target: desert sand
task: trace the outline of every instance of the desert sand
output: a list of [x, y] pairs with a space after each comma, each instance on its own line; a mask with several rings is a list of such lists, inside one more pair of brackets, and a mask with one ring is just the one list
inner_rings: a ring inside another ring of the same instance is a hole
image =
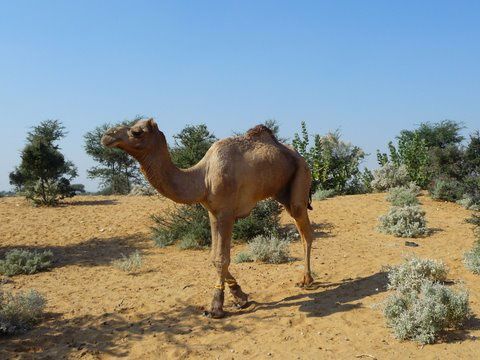
[[[291, 251], [296, 260], [288, 264], [274, 265], [254, 263], [232, 264], [230, 269], [252, 301], [251, 306], [240, 311], [233, 307], [230, 295], [226, 295], [227, 318], [218, 320], [208, 319], [201, 314], [211, 300], [215, 276], [208, 250], [182, 251], [175, 247], [157, 248], [150, 236], [151, 214], [160, 213], [173, 204], [161, 197], [99, 196], [76, 197], [55, 208], [32, 208], [23, 198], [0, 198], [0, 256], [12, 248], [51, 249], [56, 262], [50, 271], [28, 276], [15, 276], [3, 288], [14, 291], [33, 288], [43, 293], [48, 302], [46, 318], [32, 330], [22, 335], [0, 338], [0, 358], [71, 359], [106, 359], [123, 357], [130, 359], [267, 359], [455, 359], [477, 359], [480, 355], [480, 277], [467, 272], [462, 262], [463, 253], [475, 242], [470, 225], [463, 221], [470, 213], [456, 204], [436, 202], [425, 196], [420, 198], [433, 232], [431, 236], [413, 240], [419, 247], [406, 247], [405, 240], [376, 232], [377, 220], [389, 207], [383, 194], [338, 197], [314, 203], [310, 216], [317, 229], [311, 258], [316, 281], [313, 289], [305, 290], [293, 286], [302, 274], [302, 244], [298, 241], [291, 244]], [[420, 346], [413, 342], [400, 342], [393, 337], [378, 306], [388, 294], [383, 266], [398, 264], [409, 254], [443, 260], [450, 268], [450, 278], [457, 286], [462, 284], [469, 290], [472, 309], [475, 315], [461, 331], [451, 332], [434, 345]], [[128, 274], [113, 267], [111, 262], [138, 249], [144, 254], [144, 266], [137, 274]], [[244, 249], [245, 244], [234, 244], [232, 256]], [[286, 224], [293, 222], [285, 213], [281, 220]]]

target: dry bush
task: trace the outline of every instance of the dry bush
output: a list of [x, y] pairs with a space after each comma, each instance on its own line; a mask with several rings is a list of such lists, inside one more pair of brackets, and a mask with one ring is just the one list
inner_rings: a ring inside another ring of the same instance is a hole
[[336, 195], [336, 191], [333, 189], [323, 190], [325, 189], [319, 189], [313, 194], [312, 199], [315, 200], [324, 200], [328, 198], [334, 197]]
[[402, 186], [406, 186], [410, 182], [410, 178], [408, 174], [407, 168], [403, 165], [397, 166], [391, 163], [385, 163], [382, 167], [378, 169], [373, 172], [373, 179], [371, 183], [372, 189], [378, 192], [387, 190], [394, 187]]

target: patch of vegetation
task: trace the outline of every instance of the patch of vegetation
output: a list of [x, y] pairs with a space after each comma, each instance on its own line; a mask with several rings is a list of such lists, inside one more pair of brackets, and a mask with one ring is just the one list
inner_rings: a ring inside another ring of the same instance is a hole
[[237, 262], [257, 261], [265, 263], [278, 264], [288, 262], [291, 260], [289, 248], [290, 241], [273, 236], [258, 236], [248, 243], [248, 248], [246, 252], [242, 252], [238, 254], [235, 260]]
[[392, 207], [386, 215], [379, 218], [380, 224], [378, 228], [381, 232], [399, 237], [406, 237], [410, 238], [419, 237], [427, 234], [428, 230], [426, 226], [425, 212], [419, 206], [413, 205], [414, 206]]
[[118, 269], [129, 273], [137, 271], [141, 268], [143, 263], [142, 256], [138, 250], [135, 251], [128, 256], [126, 256], [122, 254], [122, 258], [117, 260], [113, 261], [113, 266]]
[[328, 198], [334, 197], [336, 195], [334, 189], [325, 190], [323, 189], [319, 189], [313, 194], [312, 199], [315, 200], [324, 200]]
[[247, 251], [243, 252], [241, 252], [237, 254], [234, 261], [237, 263], [253, 262], [254, 260], [251, 254]]
[[480, 211], [480, 196], [476, 195], [464, 194], [462, 199], [461, 199], [456, 202], [467, 210]]
[[183, 205], [177, 206], [174, 210], [161, 215], [153, 215], [152, 218], [156, 224], [152, 228], [153, 238], [157, 246], [163, 247], [171, 245], [178, 241], [183, 243], [183, 248], [187, 248], [185, 244], [189, 244], [188, 248], [203, 248], [211, 244], [211, 236], [208, 212], [200, 205]]
[[384, 315], [387, 321], [387, 325], [392, 328], [396, 337], [401, 340], [413, 340], [423, 344], [433, 343], [444, 332], [449, 329], [456, 329], [462, 326], [471, 315], [467, 291], [461, 291], [457, 292], [440, 283], [446, 280], [448, 270], [442, 262], [414, 258], [410, 258], [402, 265], [390, 268], [388, 275], [389, 281], [389, 289], [396, 290], [386, 300], [384, 304]]
[[308, 132], [305, 122], [301, 122], [301, 134], [295, 134], [292, 144], [295, 148], [303, 157], [306, 161], [312, 173], [312, 193], [314, 193], [319, 189], [333, 190], [338, 194], [348, 194], [364, 192], [366, 187], [362, 186], [364, 175], [368, 177], [368, 173], [362, 173], [359, 167], [365, 156], [364, 151], [360, 148], [342, 140], [338, 131], [328, 133], [323, 136], [316, 134], [313, 137], [313, 143], [311, 144], [311, 138]]
[[70, 181], [77, 176], [77, 170], [72, 162], [65, 160], [64, 156], [61, 152], [57, 142], [66, 135], [65, 128], [58, 120], [46, 120], [33, 128], [27, 135], [27, 143], [21, 153], [21, 163], [14, 171], [9, 174], [10, 184], [15, 186], [17, 193], [22, 194], [35, 205], [53, 206], [57, 204], [60, 199], [74, 196], [77, 192], [78, 188], [72, 187]]
[[475, 274], [480, 275], [480, 239], [475, 242], [473, 249], [465, 253], [464, 258], [464, 263], [467, 268], [468, 269]]
[[449, 201], [454, 202], [462, 199], [465, 189], [463, 185], [458, 181], [454, 179], [438, 179], [433, 182], [433, 186], [429, 190], [430, 195], [433, 199], [438, 200]]
[[248, 217], [236, 221], [233, 230], [233, 239], [238, 240], [247, 241], [258, 236], [278, 235], [281, 231], [280, 220], [280, 216], [282, 208], [275, 200], [268, 199], [259, 202], [255, 208], [252, 211]]
[[36, 291], [34, 289], [27, 292], [20, 292], [16, 294], [5, 292], [0, 289], [0, 334], [10, 335], [24, 332], [30, 329], [41, 320], [46, 303], [45, 298]]
[[385, 191], [391, 188], [404, 186], [408, 185], [410, 181], [410, 177], [408, 175], [407, 168], [403, 165], [395, 165], [391, 163], [386, 163], [378, 169], [374, 170], [373, 175], [373, 179], [371, 185], [374, 191], [380, 192]]
[[419, 188], [412, 182], [409, 187], [395, 187], [390, 189], [386, 199], [394, 206], [400, 207], [404, 206], [415, 205], [419, 204], [417, 197], [419, 193]]
[[388, 268], [388, 279], [389, 281], [388, 288], [392, 290], [407, 291], [412, 290], [419, 291], [422, 283], [425, 279], [435, 282], [443, 282], [447, 279], [448, 269], [444, 263], [440, 261], [427, 259], [421, 259], [417, 257], [409, 257], [403, 264]]
[[419, 291], [412, 290], [404, 292], [396, 292], [388, 297], [385, 303], [384, 314], [386, 318], [388, 326], [392, 328], [396, 337], [401, 340], [413, 340], [423, 344], [433, 343], [438, 338], [440, 334], [449, 329], [457, 329], [462, 326], [471, 314], [469, 306], [468, 293], [464, 291], [456, 292], [446, 286], [426, 280], [421, 283]]
[[5, 255], [5, 259], [0, 260], [0, 274], [10, 276], [21, 274], [33, 274], [47, 269], [51, 267], [53, 256], [52, 251], [46, 251], [40, 252], [16, 249], [8, 251]]

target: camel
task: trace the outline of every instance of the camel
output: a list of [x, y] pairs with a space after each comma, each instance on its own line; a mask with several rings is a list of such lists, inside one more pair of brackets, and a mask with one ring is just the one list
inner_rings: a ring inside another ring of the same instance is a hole
[[269, 198], [277, 200], [294, 219], [303, 242], [305, 267], [302, 279], [297, 285], [303, 287], [310, 285], [313, 281], [310, 265], [310, 257], [313, 233], [307, 210], [311, 209], [310, 200], [311, 174], [306, 162], [294, 148], [279, 142], [268, 127], [259, 125], [249, 130], [245, 135], [226, 138], [215, 142], [200, 161], [189, 169], [180, 169], [173, 164], [168, 149], [166, 139], [153, 119], [139, 121], [130, 127], [122, 126], [109, 129], [101, 139], [103, 146], [119, 148], [131, 155], [140, 163], [142, 171], [152, 186], [161, 194], [177, 203], [189, 204], [200, 203], [209, 211], [212, 238], [211, 259], [218, 275], [210, 310], [207, 315], [213, 318], [221, 318], [226, 315], [223, 309], [225, 281], [234, 299], [235, 305], [240, 308], [248, 306], [248, 296], [241, 288], [229, 270], [232, 229], [236, 219], [248, 216], [258, 201]]

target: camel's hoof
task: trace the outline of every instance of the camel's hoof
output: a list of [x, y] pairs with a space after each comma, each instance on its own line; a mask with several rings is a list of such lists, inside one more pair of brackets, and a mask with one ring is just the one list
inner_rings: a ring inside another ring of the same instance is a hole
[[301, 281], [297, 283], [296, 284], [297, 287], [308, 289], [314, 282], [314, 281], [311, 275], [307, 274], [309, 275], [304, 275]]
[[217, 310], [213, 311], [205, 311], [204, 310], [203, 315], [209, 318], [216, 319], [224, 318], [225, 316], [225, 312], [220, 310]]

